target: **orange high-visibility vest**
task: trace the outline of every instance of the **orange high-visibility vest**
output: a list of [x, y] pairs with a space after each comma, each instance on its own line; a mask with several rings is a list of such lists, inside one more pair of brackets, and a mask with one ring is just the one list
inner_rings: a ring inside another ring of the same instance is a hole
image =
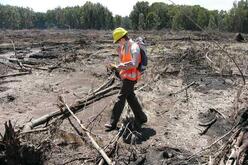
[[[120, 75], [122, 79], [127, 79], [132, 81], [136, 81], [140, 79], [141, 78], [141, 74], [139, 70], [135, 67], [133, 67], [127, 70], [122, 70], [120, 71]], [[132, 61], [131, 48], [131, 43], [128, 43], [128, 50], [126, 54], [124, 46], [121, 48], [121, 55], [120, 59], [121, 63], [125, 63], [130, 62]], [[139, 55], [139, 64], [141, 61], [141, 55]]]

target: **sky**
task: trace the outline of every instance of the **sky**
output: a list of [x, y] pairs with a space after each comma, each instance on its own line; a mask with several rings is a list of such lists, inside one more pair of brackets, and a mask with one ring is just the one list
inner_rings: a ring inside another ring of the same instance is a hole
[[[45, 12], [49, 10], [53, 9], [57, 7], [61, 7], [63, 8], [69, 6], [83, 6], [84, 4], [87, 0], [4, 0], [0, 0], [0, 4], [6, 5], [10, 5], [24, 7], [28, 7], [33, 9], [34, 11], [39, 12]], [[94, 3], [98, 2], [109, 9], [113, 14], [114, 15], [128, 16], [129, 14], [132, 10], [134, 5], [139, 1], [146, 1], [150, 3], [148, 4], [151, 4], [155, 2], [163, 2], [169, 4], [173, 4], [168, 0], [88, 0]], [[182, 5], [182, 4], [189, 5], [199, 5], [210, 10], [226, 10], [226, 11], [232, 8], [234, 0], [172, 0], [174, 3]]]

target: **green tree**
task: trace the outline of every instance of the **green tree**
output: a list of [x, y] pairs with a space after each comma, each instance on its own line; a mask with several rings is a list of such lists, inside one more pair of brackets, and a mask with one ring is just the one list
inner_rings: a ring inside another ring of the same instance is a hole
[[90, 2], [86, 2], [83, 7], [83, 13], [81, 17], [82, 27], [86, 29], [105, 29], [112, 28], [113, 26], [113, 22], [114, 20], [112, 14], [107, 8], [103, 7], [100, 3], [94, 4]]
[[138, 26], [139, 31], [140, 30], [144, 30], [145, 28], [145, 23], [146, 25], [145, 18], [145, 17], [143, 13], [140, 13], [139, 15]]
[[119, 26], [129, 29], [159, 29], [168, 28], [190, 30], [200, 30], [200, 28], [194, 24], [196, 23], [203, 28], [206, 28], [223, 31], [239, 32], [248, 33], [248, 0], [240, 0], [234, 2], [231, 10], [227, 11], [218, 11], [216, 10], [210, 11], [198, 5], [192, 6], [168, 5], [162, 2], [155, 2], [149, 6], [149, 3], [144, 1], [138, 2], [134, 5], [129, 17], [123, 17], [116, 15], [114, 18], [110, 11], [99, 3], [86, 2], [83, 6], [79, 6], [62, 8], [55, 8], [54, 10], [50, 10], [45, 13], [34, 12], [32, 9], [0, 4], [0, 28], [14, 29], [33, 28], [47, 28], [51, 27], [66, 28], [99, 29], [112, 29]]
[[159, 25], [159, 18], [155, 12], [149, 12], [149, 14], [148, 14], [146, 22], [147, 22], [147, 29], [157, 29]]
[[[153, 3], [149, 8], [149, 10], [148, 16], [150, 17], [152, 16], [149, 16], [150, 13], [154, 13], [151, 15], [156, 14], [154, 15], [156, 20], [157, 21], [155, 25], [157, 29], [167, 28], [171, 27], [171, 24], [172, 20], [169, 14], [169, 7], [170, 9], [169, 5], [166, 4], [162, 2], [155, 2], [157, 3]], [[148, 21], [147, 23], [147, 27], [150, 28], [151, 28], [151, 24], [150, 26]], [[152, 18], [147, 19], [147, 21], [151, 19]]]
[[129, 16], [128, 18], [127, 16], [123, 18], [122, 21], [121, 27], [123, 27], [127, 29], [131, 29], [131, 19], [130, 21]]
[[116, 15], [114, 18], [114, 26], [116, 27], [120, 27], [122, 25], [122, 21], [123, 21], [121, 16], [120, 15]]
[[137, 2], [133, 8], [133, 9], [130, 14], [129, 17], [131, 21], [132, 25], [132, 26], [134, 29], [143, 28], [145, 29], [146, 22], [142, 22], [141, 23], [141, 19], [143, 21], [143, 20], [145, 21], [147, 16], [149, 7], [149, 3], [147, 2], [141, 1], [143, 2]]
[[[204, 28], [208, 27], [209, 19], [209, 11], [207, 9], [203, 8], [198, 5], [194, 6], [193, 5], [193, 9], [195, 13], [196, 19], [196, 23], [203, 28]], [[198, 30], [200, 30], [199, 28]]]
[[227, 31], [228, 30], [228, 26], [225, 20], [225, 18], [227, 14], [227, 12], [222, 10], [218, 13], [217, 18], [217, 22], [218, 30], [221, 31]]
[[248, 1], [241, 0], [238, 2], [234, 2], [233, 7], [229, 12], [227, 17], [226, 15], [225, 21], [229, 23], [230, 24], [228, 28], [229, 31], [238, 32], [242, 32], [247, 33], [248, 31], [248, 27], [247, 29], [248, 23]]
[[187, 30], [198, 30], [198, 28], [192, 21], [196, 22], [196, 17], [194, 17], [194, 14], [192, 8], [189, 6], [181, 6], [177, 11], [175, 16], [173, 17], [172, 26], [173, 29], [177, 29], [182, 30], [182, 29]]
[[217, 30], [217, 21], [215, 16], [214, 15], [210, 15], [210, 17], [208, 25], [208, 29], [213, 30]]
[[45, 21], [46, 23], [46, 17], [45, 13], [38, 12], [36, 13], [35, 14], [33, 22], [34, 26], [34, 27], [44, 29], [42, 28], [46, 28]]

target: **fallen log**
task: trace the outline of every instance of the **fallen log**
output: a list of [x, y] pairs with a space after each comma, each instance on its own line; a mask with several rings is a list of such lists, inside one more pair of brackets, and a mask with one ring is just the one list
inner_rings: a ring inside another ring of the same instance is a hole
[[24, 132], [20, 132], [20, 135], [30, 134], [31, 133], [35, 133], [39, 132], [48, 131], [48, 128], [40, 128], [38, 129], [32, 130]]
[[2, 64], [10, 68], [11, 69], [16, 70], [20, 70], [20, 68], [18, 67], [16, 67], [18, 66], [12, 63], [8, 62], [4, 61], [6, 62], [0, 61], [0, 64]]
[[27, 68], [40, 70], [44, 70], [47, 71], [51, 69], [48, 68], [38, 67], [26, 64], [23, 64], [23, 66], [25, 66]]
[[[83, 100], [80, 100], [71, 106], [70, 107], [70, 108], [74, 114], [75, 113], [101, 99], [118, 93], [119, 92], [115, 89], [120, 89], [119, 84], [117, 84], [115, 85], [103, 90], [96, 93], [93, 92], [90, 96]], [[23, 131], [28, 131], [37, 126], [45, 123], [51, 119], [62, 115], [68, 115], [68, 111], [66, 111], [66, 107], [60, 107], [61, 109], [50, 113], [43, 116], [39, 118], [29, 122], [25, 124]]]
[[13, 82], [21, 82], [21, 80], [11, 80], [7, 81], [0, 81], [0, 85]]
[[114, 83], [115, 79], [113, 76], [101, 86], [95, 90], [95, 93], [100, 91], [104, 89], [105, 88], [106, 88], [110, 86]]
[[40, 62], [27, 60], [22, 60], [15, 58], [8, 58], [8, 61], [14, 63], [18, 64], [19, 63], [31, 65], [35, 65], [44, 64], [44, 62]]
[[58, 58], [58, 55], [54, 54], [56, 55], [52, 54], [50, 54], [42, 52], [38, 52], [38, 53], [30, 55], [29, 58], [40, 59], [53, 59]]
[[36, 61], [32, 60], [26, 60], [22, 59], [14, 58], [0, 57], [0, 63], [4, 64], [5, 65], [10, 65], [10, 67], [13, 65], [19, 65], [20, 63], [22, 64], [33, 65], [46, 64], [45, 62], [39, 61], [39, 63], [36, 59]]
[[[190, 40], [195, 41], [207, 41], [212, 40], [207, 36], [197, 37], [193, 37], [189, 36], [187, 37], [173, 38], [166, 38], [166, 41], [192, 41]], [[215, 40], [218, 40], [218, 38], [215, 38]]]
[[31, 72], [21, 72], [23, 73], [18, 73], [6, 75], [0, 76], [0, 78], [12, 77], [21, 76], [29, 74], [31, 74]]

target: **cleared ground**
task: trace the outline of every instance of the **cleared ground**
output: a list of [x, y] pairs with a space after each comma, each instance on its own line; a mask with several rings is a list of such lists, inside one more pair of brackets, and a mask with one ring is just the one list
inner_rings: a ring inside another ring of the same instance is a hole
[[[129, 144], [123, 137], [117, 142], [118, 148], [110, 157], [119, 164], [128, 164], [139, 161], [145, 164], [195, 164], [207, 162], [209, 154], [201, 154], [190, 160], [186, 158], [212, 143], [231, 129], [235, 120], [234, 116], [241, 109], [247, 107], [248, 99], [248, 90], [247, 83], [241, 90], [241, 95], [237, 97], [237, 93], [243, 83], [242, 76], [235, 65], [226, 54], [221, 51], [216, 42], [234, 58], [244, 75], [244, 78], [247, 82], [248, 70], [248, 46], [246, 42], [238, 43], [233, 40], [233, 34], [219, 34], [212, 38], [198, 32], [153, 31], [155, 32], [130, 32], [130, 37], [145, 36], [148, 51], [149, 61], [148, 68], [142, 79], [137, 85], [136, 93], [148, 117], [148, 121], [139, 132], [140, 136], [135, 145]], [[1, 76], [20, 72], [12, 67], [20, 68], [20, 64], [11, 61], [15, 60], [20, 61], [26, 71], [31, 69], [31, 73], [27, 75], [3, 78], [0, 79], [0, 132], [4, 133], [4, 123], [10, 119], [18, 130], [28, 122], [51, 112], [58, 110], [58, 96], [64, 96], [67, 104], [72, 105], [76, 101], [85, 97], [104, 83], [109, 77], [105, 65], [111, 62], [117, 62], [116, 45], [112, 44], [111, 31], [100, 31], [25, 30], [21, 31], [0, 31], [0, 70]], [[68, 119], [54, 119], [47, 123], [48, 131], [29, 134], [22, 138], [23, 143], [30, 143], [36, 146], [43, 146], [44, 164], [96, 164], [100, 158], [98, 153], [91, 145], [89, 139], [83, 134], [81, 138], [72, 126], [72, 122], [80, 130], [79, 126], [72, 117]], [[91, 123], [89, 127], [95, 135], [100, 146], [104, 147], [115, 137], [118, 131], [106, 133], [103, 125], [108, 122], [116, 94], [97, 101], [76, 114], [85, 126]], [[199, 126], [199, 122], [209, 122], [217, 115], [217, 119], [206, 132], [204, 127]], [[96, 115], [104, 109], [104, 111], [92, 122]], [[213, 150], [223, 143], [219, 142]], [[13, 45], [10, 41], [14, 42], [15, 52], [13, 50]], [[112, 150], [110, 145], [107, 151]], [[127, 113], [125, 109], [123, 116]]]

